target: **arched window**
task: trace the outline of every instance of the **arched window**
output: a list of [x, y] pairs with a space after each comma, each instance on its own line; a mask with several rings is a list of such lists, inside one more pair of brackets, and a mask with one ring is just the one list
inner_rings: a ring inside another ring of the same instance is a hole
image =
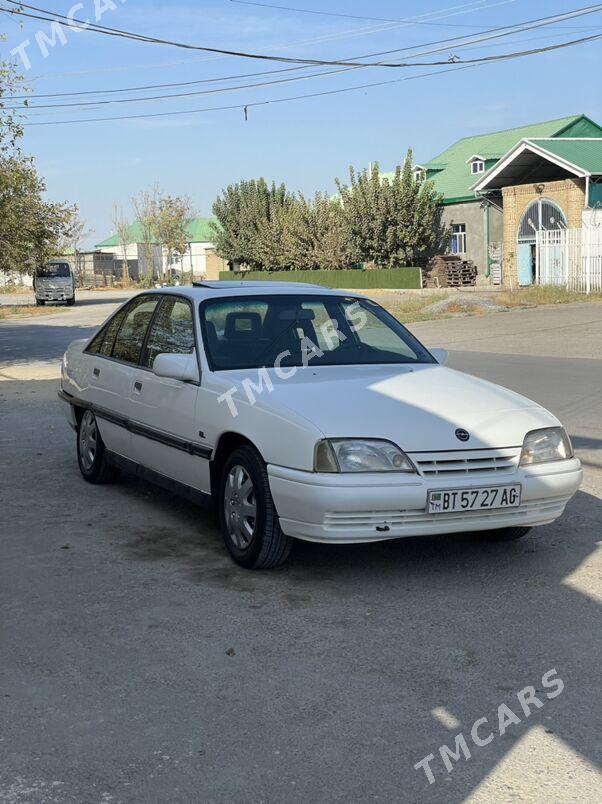
[[566, 228], [567, 225], [566, 218], [561, 208], [554, 202], [544, 198], [540, 198], [530, 204], [524, 213], [521, 221], [518, 233], [518, 243], [535, 243], [536, 239], [536, 232], [542, 230], [555, 230]]

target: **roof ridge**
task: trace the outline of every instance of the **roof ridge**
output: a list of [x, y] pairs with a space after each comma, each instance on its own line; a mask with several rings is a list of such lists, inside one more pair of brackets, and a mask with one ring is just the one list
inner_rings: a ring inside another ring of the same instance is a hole
[[527, 137], [522, 139], [529, 140], [539, 140], [543, 141], [564, 142], [594, 141], [602, 140], [602, 136], [600, 137], [538, 137]]
[[531, 123], [529, 123], [504, 129], [466, 136], [458, 140], [453, 144], [480, 137], [485, 137], [517, 131], [521, 129], [529, 128], [563, 121], [575, 121], [584, 117], [585, 117], [584, 113], [579, 115], [571, 115], [563, 117]]

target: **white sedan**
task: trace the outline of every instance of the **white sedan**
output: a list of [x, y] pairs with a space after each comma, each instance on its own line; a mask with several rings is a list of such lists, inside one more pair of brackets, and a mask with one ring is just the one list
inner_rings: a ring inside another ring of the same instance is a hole
[[77, 436], [78, 463], [83, 477], [92, 484], [106, 482], [125, 469], [176, 492], [214, 503], [227, 548], [235, 561], [248, 568], [273, 567], [285, 561], [294, 539], [336, 543], [366, 542], [409, 536], [481, 531], [492, 538], [512, 540], [559, 517], [582, 481], [582, 471], [562, 424], [543, 407], [509, 390], [444, 367], [444, 350], [427, 351], [393, 316], [365, 297], [307, 285], [245, 282], [203, 282], [193, 287], [167, 288], [141, 293], [122, 306], [91, 339], [72, 342], [63, 358], [60, 397]]

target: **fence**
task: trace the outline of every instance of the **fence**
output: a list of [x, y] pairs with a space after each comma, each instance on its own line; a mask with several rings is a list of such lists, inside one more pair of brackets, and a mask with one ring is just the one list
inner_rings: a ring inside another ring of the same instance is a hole
[[602, 292], [602, 226], [585, 226], [580, 229], [568, 229], [541, 231], [537, 232], [537, 253], [536, 280], [538, 284], [563, 286], [568, 290], [585, 293]]
[[277, 271], [253, 271], [237, 272], [223, 271], [218, 275], [221, 280], [236, 280], [301, 282], [342, 289], [378, 289], [382, 288], [399, 289], [418, 289], [422, 287], [421, 269], [416, 267], [394, 269], [353, 270]]

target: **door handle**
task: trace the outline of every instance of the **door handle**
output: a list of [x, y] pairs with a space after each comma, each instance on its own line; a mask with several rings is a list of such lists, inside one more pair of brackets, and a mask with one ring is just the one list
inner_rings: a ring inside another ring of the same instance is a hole
[[142, 382], [140, 381], [136, 381], [134, 384], [134, 390], [138, 392], [142, 390]]
[[97, 377], [100, 375], [100, 369], [98, 368], [94, 368], [93, 370], [93, 374], [96, 378]]

